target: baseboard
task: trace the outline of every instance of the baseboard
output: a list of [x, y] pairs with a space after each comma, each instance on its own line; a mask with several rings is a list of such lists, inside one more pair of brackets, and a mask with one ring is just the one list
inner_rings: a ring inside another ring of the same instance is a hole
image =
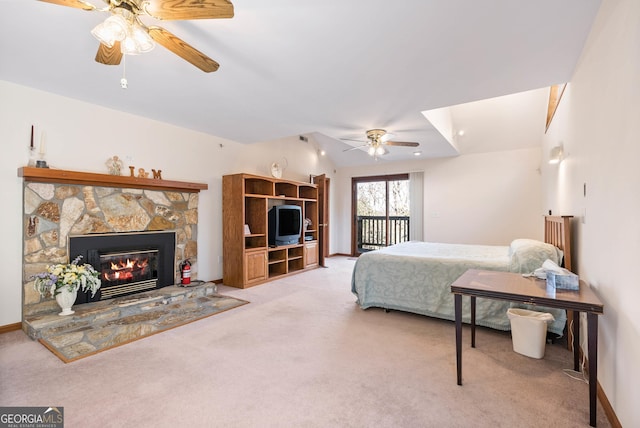
[[[601, 404], [608, 420], [613, 428], [623, 428], [609, 400], [599, 382], [597, 382], [597, 397]], [[586, 358], [584, 353], [582, 347], [579, 348], [580, 360], [584, 361], [584, 365], [583, 369], [588, 379], [589, 377], [589, 368], [588, 358]]]
[[597, 384], [597, 396], [600, 402], [603, 407], [605, 414], [610, 423], [613, 428], [623, 428], [613, 408], [606, 395], [599, 382]]
[[19, 323], [7, 324], [9, 325], [0, 326], [0, 334], [2, 334], [14, 331], [21, 330], [22, 326], [22, 322], [17, 322]]
[[328, 257], [332, 257], [339, 256], [349, 257], [351, 256], [350, 254], [340, 253], [333, 253], [328, 256]]

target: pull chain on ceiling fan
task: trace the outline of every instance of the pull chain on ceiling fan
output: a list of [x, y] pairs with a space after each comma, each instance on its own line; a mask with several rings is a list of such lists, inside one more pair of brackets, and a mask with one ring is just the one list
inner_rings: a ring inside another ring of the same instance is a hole
[[123, 55], [139, 54], [152, 50], [156, 42], [205, 72], [214, 72], [220, 67], [218, 63], [165, 29], [157, 26], [147, 26], [139, 17], [146, 16], [160, 20], [179, 20], [232, 18], [234, 14], [233, 4], [228, 0], [182, 0], [178, 2], [174, 0], [103, 0], [107, 5], [101, 9], [86, 0], [38, 0], [44, 2], [91, 11], [109, 12], [110, 16], [90, 32], [101, 42], [94, 60], [107, 65], [119, 65]]

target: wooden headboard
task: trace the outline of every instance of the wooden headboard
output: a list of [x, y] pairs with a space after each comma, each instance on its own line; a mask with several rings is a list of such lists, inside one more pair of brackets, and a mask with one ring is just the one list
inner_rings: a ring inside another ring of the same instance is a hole
[[552, 244], [562, 250], [564, 254], [564, 259], [563, 266], [572, 272], [572, 260], [571, 237], [571, 218], [574, 216], [545, 216], [544, 242]]

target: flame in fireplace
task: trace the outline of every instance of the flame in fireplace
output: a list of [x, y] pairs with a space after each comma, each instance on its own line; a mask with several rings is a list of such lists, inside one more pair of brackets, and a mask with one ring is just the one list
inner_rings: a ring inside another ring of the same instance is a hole
[[106, 281], [113, 281], [133, 279], [137, 274], [143, 274], [148, 266], [150, 260], [146, 259], [131, 259], [127, 258], [126, 261], [122, 260], [116, 263], [111, 262], [111, 270], [106, 270], [103, 272], [103, 276]]

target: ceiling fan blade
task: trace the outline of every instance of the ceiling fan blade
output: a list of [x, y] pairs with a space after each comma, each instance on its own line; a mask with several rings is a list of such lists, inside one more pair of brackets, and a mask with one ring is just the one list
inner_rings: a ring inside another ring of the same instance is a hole
[[368, 144], [363, 144], [365, 145], [351, 147], [347, 149], [343, 150], [343, 152], [346, 152], [363, 148], [368, 146]]
[[386, 133], [380, 137], [380, 141], [383, 143], [385, 143], [396, 135], [389, 133], [388, 132]]
[[415, 142], [409, 142], [391, 141], [387, 141], [383, 144], [390, 146], [398, 146], [415, 147], [419, 146], [419, 143]]
[[149, 15], [162, 20], [208, 19], [223, 18], [232, 18], [234, 15], [234, 7], [230, 0], [150, 0], [144, 9]]
[[219, 68], [219, 64], [201, 52], [197, 50], [179, 38], [163, 28], [159, 27], [150, 27], [148, 30], [150, 36], [158, 43], [182, 58], [205, 72], [211, 72], [215, 71]]
[[82, 0], [40, 0], [40, 1], [58, 5], [66, 6], [86, 10], [95, 10], [96, 8], [95, 6], [89, 3]]
[[116, 65], [120, 64], [122, 56], [123, 55], [121, 51], [120, 42], [116, 41], [111, 48], [101, 43], [96, 54], [95, 61], [103, 64], [110, 65]]
[[342, 138], [340, 138], [340, 140], [347, 141], [351, 141], [363, 143], [366, 143], [366, 141], [361, 139]]

